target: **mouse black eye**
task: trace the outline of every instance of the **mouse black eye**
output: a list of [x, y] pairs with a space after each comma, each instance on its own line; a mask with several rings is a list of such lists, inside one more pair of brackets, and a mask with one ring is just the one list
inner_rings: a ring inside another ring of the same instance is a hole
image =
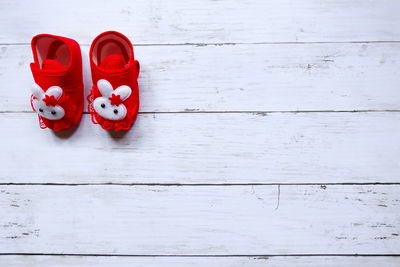
[[118, 113], [118, 110], [116, 109], [115, 108], [113, 112], [116, 114]]
[[101, 105], [102, 108], [105, 108], [106, 105], [103, 103]]
[[43, 112], [43, 109], [41, 108], [39, 108], [39, 112]]
[[56, 115], [56, 111], [51, 111], [52, 116], [53, 115]]

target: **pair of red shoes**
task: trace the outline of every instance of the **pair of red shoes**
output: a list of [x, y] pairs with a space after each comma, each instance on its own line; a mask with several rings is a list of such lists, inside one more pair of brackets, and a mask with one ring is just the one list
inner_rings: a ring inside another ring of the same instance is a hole
[[[80, 120], [83, 112], [84, 100], [84, 90], [82, 72], [82, 60], [80, 47], [76, 41], [68, 38], [46, 34], [34, 36], [31, 43], [34, 61], [30, 66], [35, 83], [32, 89], [31, 104], [33, 109], [38, 115], [41, 128], [49, 128], [55, 131], [66, 130], [75, 126]], [[97, 36], [90, 47], [90, 63], [92, 75], [93, 86], [88, 97], [88, 110], [91, 114], [93, 123], [100, 124], [105, 130], [128, 130], [136, 119], [139, 107], [139, 96], [137, 79], [140, 71], [139, 63], [134, 57], [133, 46], [127, 37], [118, 32], [108, 31]]]

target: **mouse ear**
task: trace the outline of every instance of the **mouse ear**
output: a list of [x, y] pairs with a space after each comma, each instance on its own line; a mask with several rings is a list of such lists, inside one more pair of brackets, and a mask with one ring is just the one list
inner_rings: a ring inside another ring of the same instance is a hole
[[124, 101], [131, 95], [131, 91], [132, 91], [130, 87], [125, 85], [121, 86], [119, 86], [114, 92], [114, 94], [119, 95], [122, 100], [123, 101]]
[[45, 93], [45, 95], [53, 96], [58, 100], [62, 95], [62, 91], [61, 87], [57, 86], [51, 86], [50, 89], [49, 87]]
[[31, 91], [32, 93], [36, 98], [40, 100], [42, 99], [45, 92], [42, 90], [40, 86], [35, 83], [34, 83], [31, 88]]
[[113, 91], [113, 87], [112, 87], [111, 83], [104, 79], [102, 79], [97, 82], [97, 86], [99, 90], [102, 95], [102, 96], [107, 98], [110, 97]]

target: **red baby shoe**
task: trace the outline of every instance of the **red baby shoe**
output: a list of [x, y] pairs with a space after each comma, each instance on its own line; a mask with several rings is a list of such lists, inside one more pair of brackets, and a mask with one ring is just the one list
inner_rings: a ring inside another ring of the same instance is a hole
[[41, 34], [33, 37], [31, 44], [34, 60], [30, 65], [35, 83], [32, 88], [31, 105], [33, 110], [38, 113], [39, 120], [41, 128], [49, 128], [56, 131], [69, 129], [78, 123], [82, 115], [84, 98], [83, 93], [82, 61], [80, 48], [77, 42], [71, 39], [63, 37], [46, 34]]
[[118, 32], [113, 31], [109, 31], [103, 33], [96, 37], [91, 46], [90, 51], [90, 62], [92, 75], [93, 85], [92, 89], [88, 97], [88, 109], [91, 114], [93, 123], [101, 125], [103, 129], [110, 130], [128, 130], [135, 121], [138, 113], [139, 105], [139, 90], [137, 80], [139, 74], [140, 68], [139, 62], [134, 59], [134, 53], [132, 44], [127, 37]]

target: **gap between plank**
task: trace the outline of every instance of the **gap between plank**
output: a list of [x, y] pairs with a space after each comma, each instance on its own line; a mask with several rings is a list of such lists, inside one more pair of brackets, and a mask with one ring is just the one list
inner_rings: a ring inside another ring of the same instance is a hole
[[[376, 113], [383, 112], [381, 113], [392, 112], [400, 112], [400, 110], [395, 109], [383, 110], [305, 110], [291, 111], [287, 110], [275, 111], [201, 111], [194, 109], [188, 109], [181, 111], [165, 111], [143, 112], [138, 113], [143, 115], [148, 114], [243, 114], [264, 115], [276, 113], [287, 113], [291, 114], [306, 113]], [[26, 113], [30, 114], [36, 113], [33, 111], [0, 111], [0, 114], [13, 114]], [[91, 114], [88, 112], [83, 112], [83, 114]]]
[[65, 253], [67, 254], [59, 253], [0, 253], [0, 256], [69, 256], [74, 257], [74, 256], [97, 257], [205, 257], [203, 258], [210, 257], [251, 257], [259, 259], [264, 259], [270, 257], [389, 257], [400, 257], [400, 254], [237, 254], [239, 255], [222, 254], [212, 255], [194, 254], [179, 255], [173, 254], [156, 254], [152, 255], [146, 254], [108, 254], [74, 253]]
[[400, 182], [353, 182], [345, 183], [347, 182], [329, 183], [213, 183], [150, 183], [88, 183], [11, 183], [1, 183], [0, 181], [0, 186], [64, 186], [164, 186], [189, 187], [202, 186], [206, 187], [208, 186], [212, 187], [223, 186], [278, 186], [278, 192], [280, 192], [280, 186], [302, 186], [306, 185], [313, 186], [337, 186], [372, 185], [377, 185], [375, 186], [384, 185], [382, 186], [391, 185], [400, 185]]
[[[286, 45], [296, 45], [329, 44], [371, 44], [400, 43], [400, 40], [394, 40], [390, 41], [386, 40], [378, 41], [372, 41], [365, 40], [361, 41], [310, 41], [300, 42], [296, 41], [296, 42], [291, 41], [265, 42], [226, 42], [204, 43], [201, 42], [197, 43], [189, 43], [191, 42], [183, 43], [146, 43], [134, 43], [133, 46], [216, 46], [239, 45], [275, 45], [279, 44]], [[0, 45], [30, 45], [30, 43], [20, 43], [0, 43]], [[81, 46], [90, 46], [90, 44], [82, 43]]]

